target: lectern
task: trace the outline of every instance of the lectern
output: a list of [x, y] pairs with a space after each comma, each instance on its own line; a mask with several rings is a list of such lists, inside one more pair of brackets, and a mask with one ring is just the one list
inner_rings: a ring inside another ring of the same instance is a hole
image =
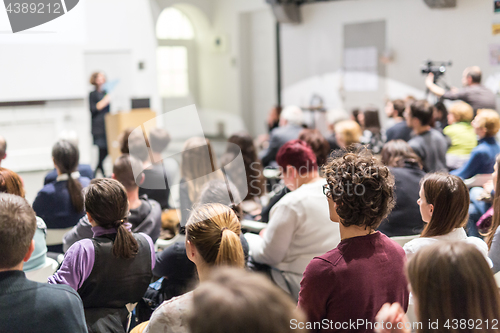
[[144, 130], [148, 133], [150, 129], [156, 127], [156, 120], [150, 121], [150, 120], [155, 118], [157, 114], [149, 109], [134, 109], [133, 111], [127, 112], [122, 112], [115, 114], [106, 114], [105, 121], [106, 131], [109, 154], [113, 162], [121, 155], [118, 139], [121, 133], [129, 127], [135, 128], [144, 125]]

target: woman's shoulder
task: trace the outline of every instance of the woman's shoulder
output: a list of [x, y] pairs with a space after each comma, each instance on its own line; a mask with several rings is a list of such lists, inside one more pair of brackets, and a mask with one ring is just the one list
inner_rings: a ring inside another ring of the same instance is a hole
[[415, 253], [423, 247], [433, 244], [433, 243], [438, 241], [437, 239], [430, 237], [419, 237], [417, 238], [412, 240], [407, 243], [403, 246], [404, 251], [408, 254], [409, 253]]
[[187, 323], [185, 322], [187, 314], [191, 306], [193, 295], [192, 291], [182, 295], [163, 302], [152, 314], [149, 326], [150, 332], [155, 331], [169, 332], [173, 331], [177, 332], [178, 330], [186, 327]]

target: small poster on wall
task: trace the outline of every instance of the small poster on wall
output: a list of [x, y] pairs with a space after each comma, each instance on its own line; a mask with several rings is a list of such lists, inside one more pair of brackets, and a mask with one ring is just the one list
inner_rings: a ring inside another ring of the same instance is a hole
[[494, 0], [494, 12], [496, 13], [500, 12], [500, 0]]
[[489, 49], [489, 53], [490, 63], [492, 66], [496, 66], [500, 65], [500, 44], [490, 44]]

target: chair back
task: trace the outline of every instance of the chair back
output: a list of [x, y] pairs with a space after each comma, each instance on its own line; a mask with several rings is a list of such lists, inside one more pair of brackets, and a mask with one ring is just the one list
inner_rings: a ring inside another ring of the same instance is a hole
[[55, 260], [51, 258], [47, 257], [44, 266], [38, 269], [36, 269], [25, 272], [26, 276], [28, 279], [36, 282], [45, 283], [47, 282], [47, 278], [54, 274], [56, 271], [59, 265], [59, 263]]
[[63, 244], [63, 238], [66, 233], [72, 230], [72, 227], [68, 228], [62, 229], [47, 229], [46, 240], [46, 245], [48, 246], [59, 245]]

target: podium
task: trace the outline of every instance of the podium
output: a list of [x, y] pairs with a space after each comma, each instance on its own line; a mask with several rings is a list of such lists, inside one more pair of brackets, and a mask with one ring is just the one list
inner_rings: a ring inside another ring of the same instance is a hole
[[108, 151], [113, 163], [121, 155], [120, 144], [118, 140], [121, 133], [128, 128], [135, 128], [144, 125], [144, 130], [148, 133], [150, 129], [156, 127], [156, 121], [149, 121], [157, 116], [156, 112], [152, 111], [149, 109], [135, 109], [132, 111], [113, 114], [107, 114], [105, 117], [105, 123], [108, 147]]

